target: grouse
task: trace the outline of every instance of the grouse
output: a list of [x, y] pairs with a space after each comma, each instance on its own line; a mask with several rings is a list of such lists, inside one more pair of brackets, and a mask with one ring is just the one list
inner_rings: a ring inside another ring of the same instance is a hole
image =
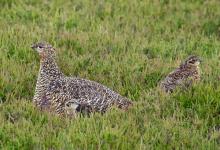
[[201, 61], [199, 57], [197, 56], [191, 55], [193, 56], [188, 57], [177, 69], [170, 73], [168, 75], [160, 84], [161, 89], [166, 92], [168, 93], [172, 93], [177, 87], [183, 88], [187, 88], [191, 86], [194, 83], [192, 82], [196, 82], [200, 80], [200, 70], [199, 65]]
[[55, 113], [61, 115], [75, 115], [82, 112], [87, 113], [95, 112], [104, 113], [110, 108], [114, 105], [119, 108], [123, 110], [127, 110], [131, 106], [133, 105], [132, 101], [131, 101], [105, 86], [94, 81], [92, 81], [75, 77], [68, 77], [63, 74], [60, 70], [55, 60], [56, 52], [55, 48], [49, 44], [45, 42], [40, 42], [32, 45], [32, 49], [36, 50], [40, 57], [40, 67], [34, 96], [33, 100], [37, 107], [43, 110], [47, 110]]

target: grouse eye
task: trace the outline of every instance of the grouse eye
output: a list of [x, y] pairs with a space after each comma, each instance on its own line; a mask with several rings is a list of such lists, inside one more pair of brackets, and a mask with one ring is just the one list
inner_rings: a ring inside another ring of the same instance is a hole
[[196, 61], [195, 59], [191, 60], [190, 59], [190, 63], [194, 64]]
[[39, 45], [38, 48], [43, 48], [43, 46]]

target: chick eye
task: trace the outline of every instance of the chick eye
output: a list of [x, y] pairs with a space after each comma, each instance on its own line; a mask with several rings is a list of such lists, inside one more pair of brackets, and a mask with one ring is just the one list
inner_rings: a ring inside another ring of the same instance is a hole
[[42, 46], [38, 46], [38, 48], [44, 48]]
[[189, 61], [189, 63], [196, 63], [194, 62], [196, 61], [193, 60]]

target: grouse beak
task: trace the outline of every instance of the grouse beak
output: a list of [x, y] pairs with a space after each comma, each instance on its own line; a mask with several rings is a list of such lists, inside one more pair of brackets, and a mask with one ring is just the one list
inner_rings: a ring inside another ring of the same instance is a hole
[[197, 58], [199, 59], [197, 60], [196, 65], [197, 65], [201, 64], [202, 60], [201, 58]]
[[31, 47], [31, 48], [35, 50], [36, 46], [34, 43]]

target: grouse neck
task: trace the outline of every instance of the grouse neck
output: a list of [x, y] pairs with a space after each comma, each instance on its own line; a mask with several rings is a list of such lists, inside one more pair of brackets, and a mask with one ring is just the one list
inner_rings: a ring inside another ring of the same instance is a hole
[[55, 58], [51, 58], [49, 57], [46, 59], [41, 60], [40, 65], [40, 74], [44, 74], [45, 75], [50, 79], [59, 78], [64, 76], [64, 75], [60, 70], [55, 60]]
[[45, 92], [47, 89], [51, 81], [54, 80], [61, 79], [59, 78], [64, 77], [64, 75], [59, 69], [56, 63], [54, 58], [49, 58], [45, 59], [41, 59], [39, 72], [36, 86], [35, 90], [35, 94], [33, 99], [35, 103], [39, 106], [41, 105], [41, 101], [44, 100], [45, 100]]
[[179, 67], [182, 69], [198, 69], [198, 66], [195, 65], [183, 64]]

